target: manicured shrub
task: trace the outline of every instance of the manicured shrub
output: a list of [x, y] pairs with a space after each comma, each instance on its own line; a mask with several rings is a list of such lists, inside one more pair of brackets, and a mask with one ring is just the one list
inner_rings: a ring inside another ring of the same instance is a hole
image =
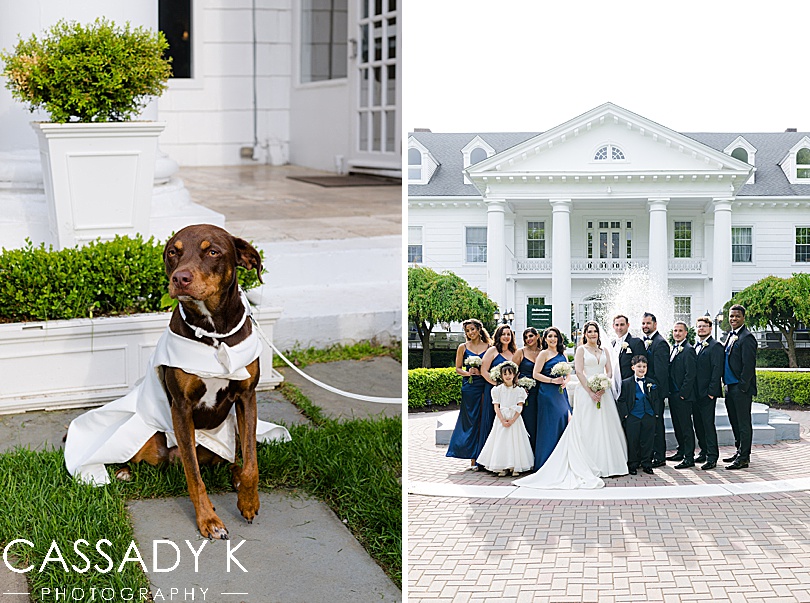
[[0, 58], [5, 64], [3, 74], [7, 79], [6, 85], [14, 98], [28, 104], [31, 111], [42, 108], [49, 113], [52, 121], [61, 123], [69, 121], [90, 122], [122, 121], [130, 119], [143, 107], [150, 96], [160, 96], [165, 89], [171, 72], [170, 61], [163, 57], [168, 45], [162, 32], [151, 32], [143, 27], [132, 28], [128, 23], [121, 28], [105, 18], [86, 25], [61, 20], [39, 37], [33, 35], [27, 40], [19, 40], [12, 53], [0, 53]]
[[792, 403], [804, 406], [810, 406], [810, 372], [782, 371], [766, 371], [760, 370], [756, 372], [758, 394], [754, 401], [770, 405], [782, 404], [787, 396]]
[[461, 399], [461, 376], [455, 372], [455, 368], [440, 368], [432, 369], [417, 368], [408, 371], [408, 408], [422, 408], [427, 406], [429, 399], [433, 406], [447, 406], [453, 403], [459, 403]]
[[[161, 299], [169, 288], [162, 255], [164, 244], [151, 238], [146, 242], [139, 236], [132, 238], [117, 235], [113, 241], [93, 241], [85, 246], [54, 251], [43, 244], [36, 247], [28, 240], [24, 248], [4, 250], [0, 254], [0, 322], [20, 322], [77, 318], [159, 311], [162, 307]], [[244, 290], [258, 285], [256, 274], [240, 268], [238, 279]]]
[[[431, 367], [435, 368], [448, 367], [455, 367], [456, 350], [431, 350]], [[408, 369], [422, 368], [422, 349], [415, 349], [408, 352]]]

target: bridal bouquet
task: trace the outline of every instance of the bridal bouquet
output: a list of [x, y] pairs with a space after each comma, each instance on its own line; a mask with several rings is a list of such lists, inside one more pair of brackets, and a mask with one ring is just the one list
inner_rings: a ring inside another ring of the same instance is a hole
[[[469, 356], [464, 359], [464, 366], [467, 368], [468, 372], [470, 368], [480, 368], [482, 364], [482, 359], [477, 356]], [[470, 375], [468, 379], [468, 383], [473, 383], [473, 375]]]
[[[610, 385], [610, 379], [604, 374], [600, 373], [595, 375], [588, 380], [588, 386], [591, 391], [596, 392], [601, 392], [607, 390]], [[601, 399], [596, 405], [599, 410], [601, 407]]]
[[[555, 377], [562, 376], [564, 377], [569, 375], [573, 372], [570, 364], [566, 362], [558, 362], [551, 370], [551, 375]], [[560, 384], [559, 389], [559, 393], [562, 393], [564, 386]]]
[[525, 389], [528, 394], [530, 389], [536, 385], [536, 381], [530, 377], [522, 377], [517, 380], [517, 385]]

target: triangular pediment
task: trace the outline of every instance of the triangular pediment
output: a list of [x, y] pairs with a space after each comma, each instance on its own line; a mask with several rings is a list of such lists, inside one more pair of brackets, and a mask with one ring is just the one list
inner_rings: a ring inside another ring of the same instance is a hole
[[606, 103], [584, 114], [470, 167], [467, 172], [474, 183], [479, 186], [496, 177], [541, 177], [626, 175], [715, 177], [719, 175], [739, 181], [739, 186], [748, 179], [751, 167], [743, 162], [697, 141], [611, 103]]

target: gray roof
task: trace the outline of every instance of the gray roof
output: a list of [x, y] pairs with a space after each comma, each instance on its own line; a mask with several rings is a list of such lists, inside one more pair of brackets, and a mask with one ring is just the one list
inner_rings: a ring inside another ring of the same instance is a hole
[[[415, 132], [410, 134], [429, 150], [439, 164], [429, 183], [424, 185], [408, 185], [409, 196], [417, 197], [428, 196], [448, 197], [455, 196], [481, 196], [476, 187], [463, 181], [463, 158], [461, 149], [478, 136], [500, 153], [542, 133], [538, 132], [508, 133], [447, 133]], [[740, 135], [756, 148], [756, 169], [755, 184], [744, 184], [737, 197], [754, 196], [791, 196], [810, 197], [810, 184], [795, 185], [790, 183], [779, 165], [789, 150], [805, 136], [810, 136], [808, 132], [783, 132], [779, 133], [682, 133], [687, 136], [709, 147], [721, 152]]]

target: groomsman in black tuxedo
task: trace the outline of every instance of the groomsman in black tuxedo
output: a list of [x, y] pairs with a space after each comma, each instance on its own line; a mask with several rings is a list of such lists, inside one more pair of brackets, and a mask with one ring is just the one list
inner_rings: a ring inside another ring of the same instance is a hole
[[737, 451], [733, 456], [722, 460], [732, 463], [725, 468], [735, 470], [749, 467], [752, 439], [752, 421], [751, 414], [752, 398], [757, 394], [756, 381], [756, 356], [757, 346], [756, 337], [744, 326], [745, 314], [745, 307], [736, 304], [731, 306], [729, 313], [729, 321], [732, 329], [726, 341], [725, 353], [724, 381], [726, 388], [726, 405], [735, 440]]
[[640, 338], [634, 337], [629, 333], [629, 321], [627, 317], [623, 315], [618, 315], [613, 318], [613, 328], [617, 338], [612, 345], [617, 351], [619, 359], [620, 371], [622, 380], [626, 379], [634, 375], [631, 361], [635, 355], [646, 355], [646, 350], [644, 344]]
[[675, 344], [671, 350], [669, 366], [670, 386], [669, 404], [673, 426], [678, 444], [678, 452], [666, 459], [681, 462], [673, 468], [682, 469], [695, 466], [694, 455], [695, 448], [694, 431], [692, 420], [692, 407], [695, 400], [695, 370], [696, 360], [694, 348], [687, 341], [688, 325], [682, 321], [675, 321], [672, 332]]
[[695, 348], [696, 352], [696, 399], [693, 405], [694, 426], [701, 452], [694, 462], [704, 464], [700, 468], [704, 470], [715, 469], [719, 455], [717, 434], [715, 424], [716, 399], [722, 395], [722, 378], [724, 370], [725, 358], [723, 345], [711, 336], [712, 324], [711, 318], [705, 316], [697, 319], [696, 325], [697, 337]]
[[[669, 396], [669, 359], [670, 351], [669, 344], [657, 331], [657, 320], [654, 314], [646, 312], [642, 319], [643, 342], [645, 346], [648, 363], [648, 377], [654, 380], [658, 387], [662, 401]], [[652, 468], [665, 466], [666, 446], [663, 412], [655, 418], [655, 431], [653, 449]]]
[[620, 395], [617, 401], [617, 407], [626, 435], [628, 446], [628, 470], [631, 475], [636, 475], [639, 465], [646, 474], [653, 474], [652, 456], [655, 427], [655, 417], [663, 413], [663, 400], [660, 395], [660, 389], [652, 379], [646, 379], [648, 364], [646, 354], [636, 355], [631, 359], [633, 375], [622, 381]]

